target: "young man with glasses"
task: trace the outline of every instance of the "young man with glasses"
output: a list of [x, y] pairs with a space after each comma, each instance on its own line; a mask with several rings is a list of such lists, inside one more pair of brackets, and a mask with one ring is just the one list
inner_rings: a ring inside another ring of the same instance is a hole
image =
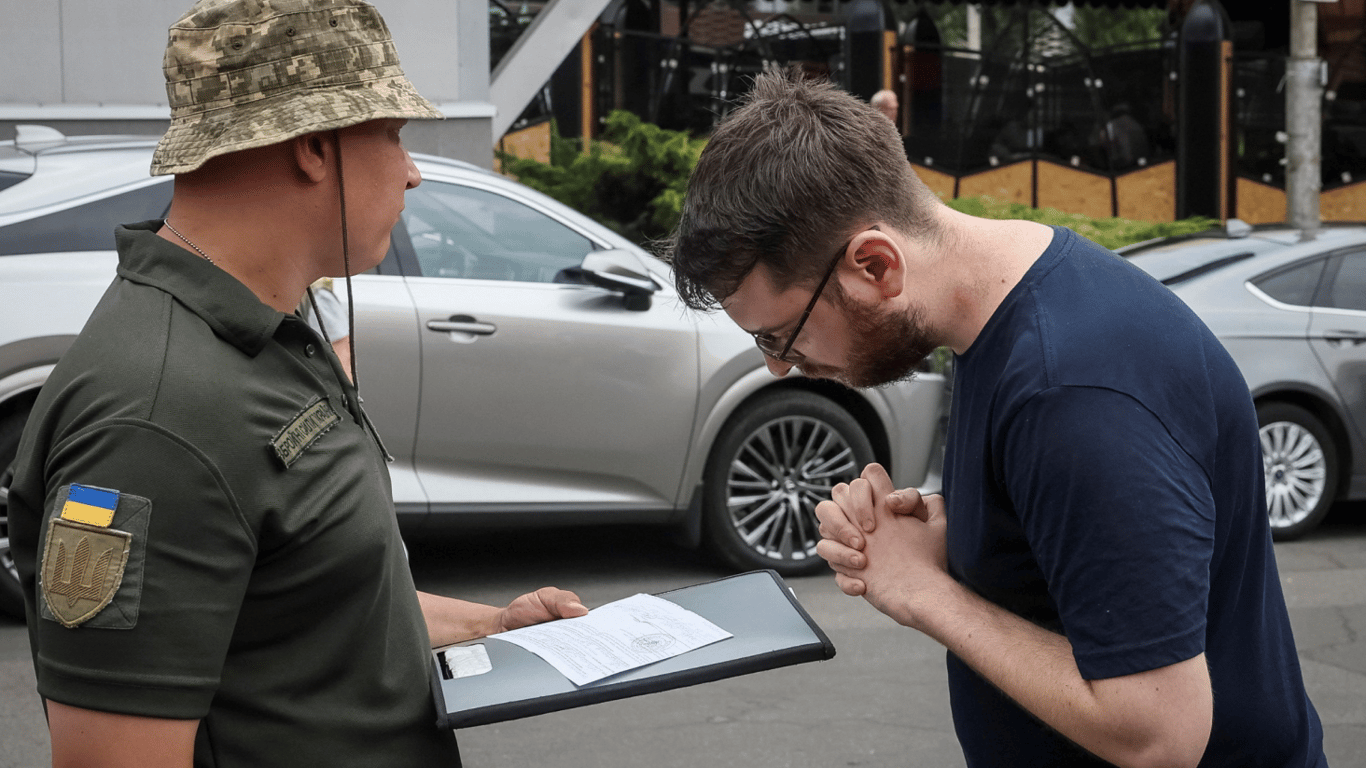
[[719, 307], [755, 338], [775, 376], [800, 371], [861, 388], [905, 378], [934, 347], [949, 346], [957, 355], [942, 497], [896, 490], [878, 464], [819, 506], [824, 555], [842, 589], [946, 646], [954, 721], [969, 765], [1153, 765], [1324, 766], [1321, 724], [1304, 688], [1274, 561], [1265, 509], [1257, 424], [1248, 391], [1232, 360], [1198, 319], [1165, 288], [1115, 255], [1067, 230], [1023, 221], [989, 221], [961, 214], [941, 204], [907, 165], [895, 130], [878, 111], [831, 86], [785, 72], [759, 76], [748, 100], [718, 127], [697, 163], [671, 250], [680, 295], [694, 308]]

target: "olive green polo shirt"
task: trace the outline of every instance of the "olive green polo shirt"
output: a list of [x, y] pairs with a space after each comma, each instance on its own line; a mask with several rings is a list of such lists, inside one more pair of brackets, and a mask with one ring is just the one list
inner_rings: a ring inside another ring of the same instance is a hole
[[85, 708], [163, 718], [201, 719], [196, 746], [196, 766], [419, 766], [460, 764], [454, 737], [435, 725], [427, 634], [399, 537], [383, 454], [361, 418], [355, 393], [324, 342], [298, 318], [267, 307], [245, 286], [201, 257], [155, 236], [159, 221], [118, 228], [119, 274], [43, 388], [23, 437], [10, 502], [12, 545], [24, 587], [39, 692], [48, 699]]

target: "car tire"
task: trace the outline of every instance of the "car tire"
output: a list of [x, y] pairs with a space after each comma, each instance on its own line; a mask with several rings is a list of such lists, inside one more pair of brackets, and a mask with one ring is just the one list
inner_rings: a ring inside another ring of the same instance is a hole
[[1264, 467], [1268, 514], [1273, 538], [1279, 542], [1299, 538], [1318, 525], [1334, 501], [1339, 469], [1336, 446], [1324, 424], [1309, 411], [1299, 406], [1282, 402], [1267, 402], [1257, 408]]
[[820, 538], [814, 506], [829, 496], [833, 485], [855, 479], [865, 465], [875, 460], [871, 444], [858, 422], [846, 411], [825, 397], [801, 390], [781, 390], [763, 395], [733, 415], [716, 440], [704, 473], [703, 530], [712, 551], [728, 565], [741, 570], [772, 569], [785, 576], [813, 574], [826, 566], [815, 550]]
[[24, 614], [23, 596], [10, 546], [8, 518], [8, 501], [10, 486], [13, 478], [19, 441], [28, 412], [24, 410], [0, 418], [0, 614], [23, 618]]

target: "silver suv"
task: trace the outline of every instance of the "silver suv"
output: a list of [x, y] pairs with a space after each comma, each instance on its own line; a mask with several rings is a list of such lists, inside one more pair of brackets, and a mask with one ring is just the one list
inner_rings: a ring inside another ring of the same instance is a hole
[[[750, 337], [723, 317], [689, 312], [676, 299], [668, 266], [601, 225], [513, 181], [467, 164], [416, 155], [425, 182], [409, 192], [385, 262], [354, 280], [358, 377], [370, 412], [396, 461], [389, 466], [404, 535], [419, 536], [444, 526], [504, 526], [630, 522], [672, 526], [688, 544], [704, 544], [733, 569], [772, 568], [789, 575], [819, 570], [814, 504], [872, 460], [884, 462], [900, 485], [936, 485], [939, 424], [945, 403], [945, 377], [927, 371], [910, 383], [864, 392], [804, 377], [772, 378]], [[153, 141], [123, 137], [66, 138], [49, 129], [26, 129], [15, 142], [0, 143], [0, 471], [10, 465], [34, 396], [114, 276], [113, 227], [118, 223], [161, 218], [171, 197], [171, 179], [147, 176]], [[16, 606], [18, 591], [7, 539], [0, 539], [0, 605]], [[7, 477], [0, 478], [0, 529], [4, 524]]]

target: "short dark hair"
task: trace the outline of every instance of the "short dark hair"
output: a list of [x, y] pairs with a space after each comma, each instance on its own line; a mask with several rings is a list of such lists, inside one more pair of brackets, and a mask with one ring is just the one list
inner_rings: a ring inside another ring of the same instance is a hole
[[685, 303], [695, 309], [713, 309], [733, 293], [758, 262], [764, 262], [779, 289], [816, 280], [842, 242], [875, 221], [883, 221], [907, 235], [918, 236], [934, 230], [933, 207], [941, 204], [908, 163], [897, 129], [877, 109], [826, 81], [805, 78], [797, 69], [760, 74], [742, 105], [719, 124], [701, 155], [689, 182], [678, 228], [664, 250], [673, 265], [678, 292]]

